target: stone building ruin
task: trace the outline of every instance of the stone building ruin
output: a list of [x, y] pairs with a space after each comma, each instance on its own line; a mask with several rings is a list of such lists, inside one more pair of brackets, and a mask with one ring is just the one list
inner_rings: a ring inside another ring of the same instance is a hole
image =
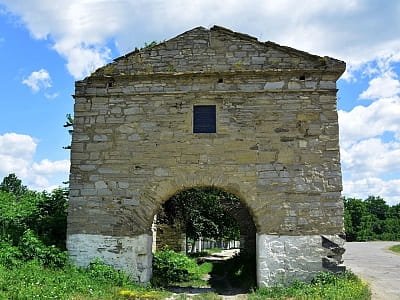
[[95, 257], [129, 273], [135, 281], [146, 283], [151, 279], [152, 247], [152, 222], [162, 203], [178, 192], [194, 187], [213, 186], [227, 191], [239, 197], [248, 211], [256, 228], [256, 258], [258, 286], [269, 286], [279, 283], [290, 283], [293, 279], [308, 280], [316, 273], [325, 270], [342, 270], [341, 257], [343, 251], [343, 206], [340, 197], [342, 188], [338, 136], [338, 121], [336, 105], [336, 82], [345, 69], [345, 63], [329, 57], [321, 57], [270, 42], [260, 42], [256, 38], [215, 26], [210, 29], [198, 27], [152, 47], [134, 51], [99, 69], [75, 85], [74, 128], [71, 150], [70, 197], [68, 220], [67, 245], [70, 256], [77, 265], [85, 266]]

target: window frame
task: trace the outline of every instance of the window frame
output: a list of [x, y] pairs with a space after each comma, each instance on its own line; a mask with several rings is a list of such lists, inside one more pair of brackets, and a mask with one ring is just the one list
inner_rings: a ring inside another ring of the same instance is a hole
[[208, 105], [193, 105], [193, 126], [192, 130], [194, 134], [204, 134], [217, 133], [217, 109], [216, 105]]

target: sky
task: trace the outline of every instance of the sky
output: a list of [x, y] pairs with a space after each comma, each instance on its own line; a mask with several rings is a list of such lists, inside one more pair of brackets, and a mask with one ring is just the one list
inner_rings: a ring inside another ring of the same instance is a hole
[[233, 0], [56, 0], [0, 0], [0, 105], [0, 179], [14, 172], [29, 188], [41, 191], [54, 189], [68, 180], [69, 168], [69, 151], [62, 148], [70, 144], [71, 137], [63, 126], [66, 121], [66, 114], [73, 114], [74, 81], [82, 79], [99, 67], [126, 53], [153, 41], [163, 41], [198, 26], [209, 28], [214, 24], [257, 37], [261, 41], [271, 41], [322, 56], [330, 56], [347, 62], [347, 70], [338, 82], [338, 105], [342, 170], [343, 174], [343, 196], [365, 199], [370, 195], [383, 197], [391, 206], [400, 202], [400, 1], [352, 0], [249, 0], [245, 1]]

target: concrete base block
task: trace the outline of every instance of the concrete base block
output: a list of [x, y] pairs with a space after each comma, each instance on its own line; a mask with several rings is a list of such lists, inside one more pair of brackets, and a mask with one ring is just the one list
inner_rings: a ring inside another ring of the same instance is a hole
[[[344, 266], [339, 266], [341, 263], [341, 255], [344, 251], [343, 247], [344, 243], [343, 239], [336, 235], [284, 236], [261, 234], [257, 234], [257, 283], [259, 287], [268, 286], [287, 285], [295, 280], [306, 281], [310, 281], [313, 276], [322, 271], [344, 271]], [[330, 264], [325, 263], [328, 259]]]
[[145, 284], [150, 281], [152, 273], [152, 235], [144, 234], [133, 237], [121, 237], [86, 234], [72, 234], [67, 237], [67, 247], [70, 257], [76, 266], [86, 267], [94, 258], [99, 258], [107, 264], [112, 266], [118, 270], [122, 270], [129, 274], [134, 281]]

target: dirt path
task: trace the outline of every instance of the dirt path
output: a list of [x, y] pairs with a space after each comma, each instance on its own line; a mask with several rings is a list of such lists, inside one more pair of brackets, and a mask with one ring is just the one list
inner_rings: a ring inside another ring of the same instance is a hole
[[365, 281], [369, 283], [371, 287], [372, 295], [372, 300], [400, 300], [400, 255], [399, 255], [387, 250], [390, 246], [400, 244], [400, 242], [354, 242], [345, 244], [346, 251], [344, 255], [344, 263], [347, 267], [349, 269], [361, 277]]

